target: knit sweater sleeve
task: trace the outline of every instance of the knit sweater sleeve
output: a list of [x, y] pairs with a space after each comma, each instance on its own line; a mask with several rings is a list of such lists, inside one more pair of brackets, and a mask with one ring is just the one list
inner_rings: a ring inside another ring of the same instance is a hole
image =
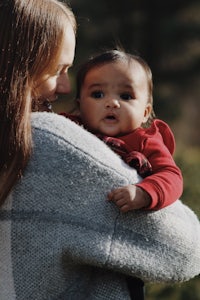
[[151, 164], [152, 168], [152, 175], [145, 178], [142, 182], [137, 185], [146, 191], [150, 196], [152, 201], [148, 209], [160, 209], [171, 204], [181, 196], [183, 189], [183, 180], [182, 175], [180, 170], [176, 164], [172, 156], [175, 147], [175, 143], [173, 134], [167, 124], [159, 120], [156, 121], [151, 129], [146, 131], [141, 137], [140, 148], [141, 146], [141, 151], [147, 158]]

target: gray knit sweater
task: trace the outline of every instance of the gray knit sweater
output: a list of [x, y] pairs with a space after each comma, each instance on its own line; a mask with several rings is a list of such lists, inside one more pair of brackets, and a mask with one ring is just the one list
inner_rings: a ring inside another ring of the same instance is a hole
[[195, 214], [187, 207], [178, 201], [169, 207], [156, 212], [132, 212], [121, 214], [116, 206], [106, 200], [106, 194], [111, 188], [139, 181], [137, 174], [122, 162], [120, 158], [95, 137], [64, 117], [46, 113], [34, 113], [32, 122], [34, 147], [32, 156], [21, 181], [14, 189], [0, 211], [0, 300], [104, 300], [125, 300], [130, 299], [125, 278], [126, 274], [139, 277], [148, 282], [180, 282], [188, 280], [200, 273], [200, 224]]

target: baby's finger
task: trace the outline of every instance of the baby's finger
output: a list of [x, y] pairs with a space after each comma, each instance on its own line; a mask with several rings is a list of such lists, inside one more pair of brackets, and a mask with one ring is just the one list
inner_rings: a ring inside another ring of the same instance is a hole
[[122, 198], [116, 201], [114, 201], [116, 205], [120, 208], [126, 204], [126, 200]]
[[124, 213], [130, 211], [131, 210], [129, 206], [130, 205], [124, 204], [126, 205], [122, 205], [120, 208], [120, 211]]
[[114, 189], [116, 190], [112, 190], [112, 191], [108, 193], [108, 200], [112, 201], [116, 201], [120, 199], [121, 197], [121, 190], [119, 189]]
[[124, 202], [122, 203], [126, 203], [127, 200], [123, 193], [116, 193], [118, 194], [114, 194], [112, 198], [112, 201], [116, 203], [119, 201], [123, 202], [122, 201]]

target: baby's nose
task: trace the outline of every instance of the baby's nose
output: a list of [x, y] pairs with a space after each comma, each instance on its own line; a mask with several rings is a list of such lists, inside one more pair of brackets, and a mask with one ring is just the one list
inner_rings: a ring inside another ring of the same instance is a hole
[[107, 98], [106, 104], [106, 108], [119, 108], [120, 107], [120, 103], [118, 99], [114, 98], [109, 98], [108, 100]]

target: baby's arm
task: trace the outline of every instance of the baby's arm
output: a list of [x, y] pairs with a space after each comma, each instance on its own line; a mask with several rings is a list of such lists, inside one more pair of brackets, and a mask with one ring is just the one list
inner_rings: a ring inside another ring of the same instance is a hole
[[[151, 199], [151, 203], [147, 209], [156, 210], [161, 209], [171, 204], [175, 201], [181, 196], [183, 189], [183, 180], [181, 171], [176, 164], [167, 146], [164, 142], [164, 137], [160, 135], [159, 139], [159, 132], [156, 137], [150, 137], [145, 140], [144, 144], [143, 153], [149, 161], [152, 167], [152, 175], [145, 177], [141, 182], [135, 185], [141, 188], [148, 193]], [[167, 133], [172, 135], [171, 130]]]
[[137, 185], [129, 185], [115, 189], [108, 194], [108, 200], [113, 201], [119, 208], [121, 212], [127, 212], [133, 210], [140, 209], [148, 207], [151, 203], [151, 198], [147, 192], [141, 188], [136, 186]]
[[[145, 177], [141, 182], [134, 185], [130, 185], [112, 190], [108, 195], [108, 199], [116, 203], [122, 212], [126, 212], [132, 210], [144, 208], [152, 210], [157, 210], [165, 207], [171, 204], [178, 199], [181, 195], [183, 186], [183, 182], [181, 172], [173, 160], [170, 153], [166, 153], [167, 149], [158, 150], [155, 146], [155, 150], [149, 160], [153, 168], [152, 175]], [[165, 147], [163, 144], [163, 148]]]
[[116, 203], [120, 208], [121, 211], [125, 211], [142, 208], [153, 210], [157, 210], [169, 205], [176, 201], [181, 196], [183, 188], [183, 181], [181, 171], [176, 165], [172, 156], [175, 146], [175, 142], [173, 134], [167, 124], [160, 120], [156, 120], [153, 126], [148, 131], [140, 130], [135, 133], [132, 139], [133, 143], [132, 149], [135, 145], [135, 141], [137, 141], [137, 148], [135, 150], [141, 153], [145, 156], [152, 167], [152, 174], [146, 177], [139, 183], [134, 186], [129, 186], [114, 190], [109, 195], [109, 199]]

